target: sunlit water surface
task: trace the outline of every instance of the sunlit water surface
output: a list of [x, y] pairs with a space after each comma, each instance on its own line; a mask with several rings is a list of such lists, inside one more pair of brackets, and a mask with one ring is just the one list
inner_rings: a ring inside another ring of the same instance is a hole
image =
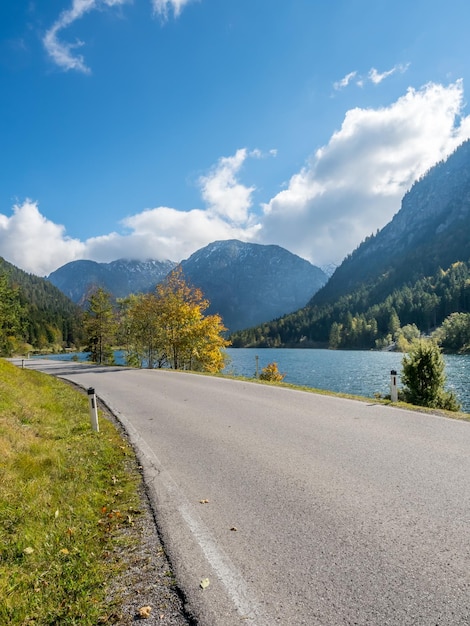
[[[400, 374], [403, 354], [391, 352], [323, 350], [311, 349], [239, 349], [227, 348], [228, 362], [224, 372], [238, 376], [252, 377], [269, 363], [276, 362], [280, 372], [285, 374], [285, 382], [319, 389], [370, 397], [376, 394], [387, 395], [390, 391], [390, 371], [395, 370]], [[470, 355], [445, 355], [447, 388], [453, 390], [461, 403], [463, 410], [470, 413]], [[124, 364], [124, 356], [122, 352], [116, 352], [116, 363]], [[53, 355], [49, 358], [72, 359], [74, 355]], [[87, 353], [77, 353], [75, 358], [86, 361]]]

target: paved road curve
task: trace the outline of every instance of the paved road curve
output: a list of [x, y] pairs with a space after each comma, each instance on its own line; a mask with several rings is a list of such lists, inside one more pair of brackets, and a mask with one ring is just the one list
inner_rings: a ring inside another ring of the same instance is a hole
[[[281, 388], [175, 372], [102, 368], [63, 362], [29, 360], [24, 364], [71, 380], [86, 388], [91, 386], [122, 421], [139, 450], [159, 523], [179, 580], [202, 626], [249, 624], [258, 626], [287, 625], [449, 626], [470, 625], [470, 423]], [[210, 579], [210, 586], [203, 591], [199, 586], [202, 578]]]

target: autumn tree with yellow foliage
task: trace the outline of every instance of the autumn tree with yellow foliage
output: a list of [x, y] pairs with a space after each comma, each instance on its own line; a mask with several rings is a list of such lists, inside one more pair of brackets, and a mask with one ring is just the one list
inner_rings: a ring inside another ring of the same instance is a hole
[[203, 315], [210, 303], [203, 296], [201, 290], [190, 285], [185, 281], [181, 268], [175, 268], [153, 293], [131, 296], [122, 302], [122, 317], [121, 322], [122, 334], [125, 340], [128, 364], [141, 366], [145, 363], [149, 368], [166, 366], [175, 369], [182, 369], [215, 372], [222, 370], [225, 364], [224, 359], [223, 348], [229, 345], [223, 334], [226, 330], [219, 315]]

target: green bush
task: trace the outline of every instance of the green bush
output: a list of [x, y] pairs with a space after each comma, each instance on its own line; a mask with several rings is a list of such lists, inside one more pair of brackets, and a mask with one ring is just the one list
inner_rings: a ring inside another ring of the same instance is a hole
[[461, 406], [453, 393], [444, 389], [446, 378], [444, 370], [445, 363], [438, 345], [433, 340], [419, 339], [412, 342], [408, 353], [403, 357], [402, 364], [403, 368], [401, 379], [404, 385], [403, 393], [406, 401], [414, 405], [458, 411]]

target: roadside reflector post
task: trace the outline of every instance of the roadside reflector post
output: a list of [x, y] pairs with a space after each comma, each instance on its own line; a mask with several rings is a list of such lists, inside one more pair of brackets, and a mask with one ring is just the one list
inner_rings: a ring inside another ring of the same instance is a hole
[[95, 432], [99, 432], [99, 428], [97, 406], [96, 397], [94, 388], [90, 387], [87, 391], [89, 401], [90, 415], [90, 419], [92, 428]]
[[256, 375], [255, 373], [256, 378], [259, 378], [259, 356], [257, 355], [255, 356], [256, 364]]
[[397, 371], [395, 370], [391, 370], [391, 376], [390, 389], [391, 401], [393, 402], [397, 402], [398, 398], [397, 376]]

